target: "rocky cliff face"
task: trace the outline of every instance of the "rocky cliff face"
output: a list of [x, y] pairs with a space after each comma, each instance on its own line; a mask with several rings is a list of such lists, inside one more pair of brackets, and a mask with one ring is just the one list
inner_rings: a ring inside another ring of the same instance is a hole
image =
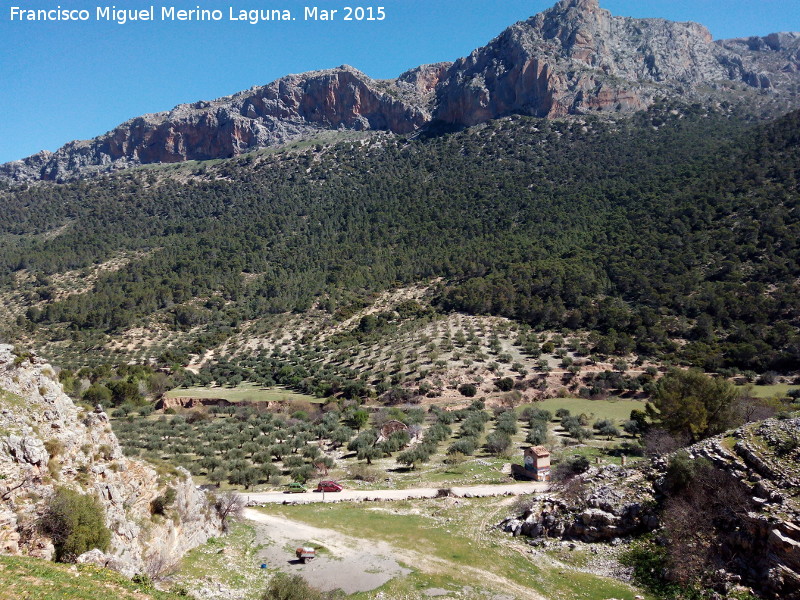
[[[344, 66], [334, 69], [284, 77], [266, 86], [255, 88], [209, 102], [204, 101], [177, 106], [170, 111], [138, 117], [93, 140], [71, 142], [54, 153], [43, 152], [22, 160], [0, 166], [0, 175], [19, 180], [37, 179], [62, 182], [77, 175], [113, 170], [140, 164], [164, 163], [232, 157], [258, 148], [277, 145], [305, 137], [327, 129], [382, 130], [398, 133], [408, 133], [421, 127], [431, 117], [424, 107], [424, 96], [432, 82], [436, 81], [436, 71], [422, 68], [406, 74], [402, 81], [383, 86], [351, 67]], [[418, 93], [422, 101], [413, 103], [399, 97], [416, 98]]]
[[646, 108], [655, 98], [673, 94], [685, 94], [700, 86], [722, 81], [743, 83], [754, 88], [772, 88], [769, 75], [758, 70], [767, 66], [751, 59], [750, 51], [732, 52], [724, 45], [713, 43], [710, 31], [697, 23], [677, 23], [659, 19], [637, 19], [613, 16], [594, 0], [561, 0], [555, 7], [509, 28], [489, 44], [455, 63], [440, 86], [436, 117], [449, 123], [472, 125], [504, 114], [519, 113], [542, 117], [558, 117], [595, 111], [631, 112]]
[[525, 513], [504, 519], [499, 525], [501, 529], [514, 535], [522, 535], [534, 538], [549, 538], [573, 540], [588, 542], [606, 542], [627, 536], [652, 531], [659, 526], [652, 486], [642, 475], [640, 470], [608, 465], [601, 468], [593, 467], [576, 479], [573, 485], [579, 484], [580, 490], [572, 493], [554, 494], [538, 498]]
[[751, 494], [757, 509], [748, 513], [736, 531], [729, 532], [720, 540], [736, 558], [730, 569], [775, 597], [784, 600], [800, 600], [800, 418], [783, 420], [772, 419], [738, 428], [730, 438], [718, 437], [691, 447], [691, 457], [703, 457], [730, 474]]
[[[127, 574], [154, 571], [173, 562], [188, 550], [220, 532], [220, 521], [206, 494], [198, 490], [187, 472], [159, 473], [146, 463], [125, 458], [104, 412], [79, 410], [63, 392], [52, 367], [32, 356], [16, 356], [9, 345], [0, 345], [0, 553], [25, 554], [50, 559], [54, 553], [53, 543], [37, 530], [37, 522], [56, 486], [66, 486], [98, 497], [105, 509], [106, 522], [113, 536], [107, 557], [97, 552], [85, 559], [107, 564]], [[175, 499], [164, 516], [151, 514], [151, 502], [168, 488], [176, 490]]]
[[212, 101], [177, 106], [171, 111], [136, 118], [93, 140], [71, 142], [54, 153], [46, 152], [0, 166], [0, 179], [63, 181], [81, 176], [142, 164], [231, 157], [251, 150], [311, 136], [322, 129], [380, 130], [403, 134], [417, 130], [434, 121], [465, 127], [513, 113], [552, 118], [591, 112], [634, 112], [648, 107], [656, 98], [667, 96], [706, 99], [732, 99], [750, 94], [757, 103], [780, 98], [779, 108], [789, 109], [800, 104], [800, 34], [773, 34], [767, 37], [714, 42], [709, 31], [700, 24], [612, 16], [594, 0], [561, 0], [552, 8], [507, 29], [492, 42], [453, 63], [441, 63], [414, 68], [393, 80], [375, 81], [349, 66], [285, 77], [269, 84]]

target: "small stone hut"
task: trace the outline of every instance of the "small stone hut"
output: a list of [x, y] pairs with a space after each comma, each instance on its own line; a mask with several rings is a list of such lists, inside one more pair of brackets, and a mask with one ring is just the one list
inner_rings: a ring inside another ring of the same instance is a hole
[[545, 446], [533, 446], [525, 450], [524, 455], [524, 465], [525, 469], [530, 475], [532, 480], [539, 481], [550, 481], [551, 476], [550, 461], [550, 452]]

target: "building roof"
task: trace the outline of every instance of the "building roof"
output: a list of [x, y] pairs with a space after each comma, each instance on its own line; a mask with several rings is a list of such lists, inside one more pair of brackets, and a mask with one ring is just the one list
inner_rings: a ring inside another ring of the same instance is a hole
[[535, 446], [531, 448], [531, 450], [537, 457], [546, 457], [550, 455], [549, 451], [546, 447], [542, 446]]

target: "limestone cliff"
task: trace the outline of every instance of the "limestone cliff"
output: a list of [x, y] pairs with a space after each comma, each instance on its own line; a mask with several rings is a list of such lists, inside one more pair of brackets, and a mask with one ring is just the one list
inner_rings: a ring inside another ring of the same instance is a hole
[[408, 133], [422, 126], [430, 116], [425, 110], [381, 91], [374, 81], [348, 65], [334, 69], [287, 76], [269, 84], [212, 101], [202, 101], [177, 106], [170, 111], [137, 117], [92, 140], [71, 142], [53, 153], [45, 152], [0, 167], [0, 174], [19, 180], [36, 179], [59, 181], [70, 179], [77, 173], [86, 174], [128, 167], [137, 164], [164, 163], [232, 157], [261, 147], [272, 146], [310, 136], [322, 129], [383, 130], [399, 133]]
[[[107, 525], [112, 535], [109, 556], [91, 556], [92, 561], [106, 563], [127, 574], [157, 570], [220, 531], [220, 521], [206, 494], [197, 489], [187, 471], [159, 472], [147, 464], [124, 456], [104, 412], [79, 409], [63, 391], [53, 368], [34, 356], [16, 356], [9, 345], [0, 345], [0, 552], [52, 558], [54, 545], [37, 530], [37, 522], [56, 486], [65, 486], [97, 496], [104, 507]], [[169, 487], [175, 490], [175, 499], [164, 515], [151, 515], [151, 502]]]
[[784, 600], [800, 600], [800, 418], [782, 420], [772, 419], [739, 428], [729, 437], [720, 436], [694, 446], [690, 450], [690, 456], [705, 458], [734, 477], [751, 495], [757, 508], [743, 518], [736, 530], [728, 532], [719, 540], [734, 557], [730, 569], [776, 598]]
[[708, 29], [696, 23], [679, 23], [658, 19], [637, 19], [613, 16], [600, 7], [597, 0], [561, 0], [551, 9], [510, 27], [488, 45], [457, 61], [443, 78], [435, 117], [448, 123], [471, 125], [505, 114], [520, 113], [542, 117], [557, 117], [594, 111], [629, 112], [647, 108], [655, 98], [676, 94], [689, 94], [698, 87], [724, 81], [741, 82], [754, 88], [771, 88], [770, 76], [758, 72], [759, 65], [751, 60], [748, 52], [732, 53], [726, 46], [714, 43]]

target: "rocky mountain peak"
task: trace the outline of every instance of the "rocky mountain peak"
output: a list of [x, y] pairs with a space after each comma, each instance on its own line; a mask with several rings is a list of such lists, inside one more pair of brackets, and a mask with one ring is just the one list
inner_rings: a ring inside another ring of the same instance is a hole
[[602, 55], [607, 37], [611, 30], [611, 12], [600, 8], [598, 0], [562, 0], [552, 8], [537, 15], [528, 21], [528, 26], [537, 31], [543, 40], [556, 40], [570, 57], [594, 65], [596, 57]]
[[252, 150], [316, 136], [323, 129], [380, 130], [407, 135], [437, 121], [465, 127], [514, 113], [550, 118], [591, 113], [627, 113], [645, 109], [658, 98], [672, 96], [702, 100], [729, 99], [732, 93], [762, 104], [778, 98], [787, 111], [799, 104], [794, 89], [800, 82], [800, 35], [790, 33], [714, 42], [708, 29], [699, 24], [613, 16], [595, 0], [561, 0], [550, 9], [509, 27], [490, 43], [455, 62], [419, 66], [391, 80], [374, 80], [349, 65], [285, 77], [217, 100], [178, 105], [169, 111], [137, 117], [92, 140], [71, 142], [54, 153], [44, 152], [0, 166], [0, 179], [62, 181], [136, 165], [232, 157]]
[[[448, 123], [471, 125], [506, 114], [519, 113], [542, 117], [559, 117], [590, 112], [631, 112], [646, 108], [658, 97], [700, 94], [701, 88], [742, 83], [755, 89], [773, 88], [772, 70], [763, 73], [764, 62], [759, 63], [749, 52], [730, 52], [726, 45], [714, 43], [709, 29], [696, 23], [679, 23], [658, 19], [639, 19], [613, 16], [594, 0], [562, 0], [552, 8], [510, 27], [486, 46], [457, 61], [440, 86], [436, 117]], [[785, 36], [779, 39], [769, 38], [773, 45], [790, 44], [791, 40]], [[789, 85], [773, 91], [781, 94]]]

